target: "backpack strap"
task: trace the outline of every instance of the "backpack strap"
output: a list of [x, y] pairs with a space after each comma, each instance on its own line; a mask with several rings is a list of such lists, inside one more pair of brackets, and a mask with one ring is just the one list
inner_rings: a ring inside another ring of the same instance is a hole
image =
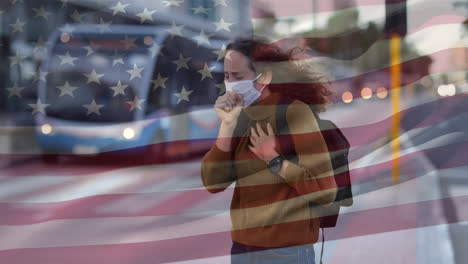
[[294, 144], [289, 128], [286, 118], [286, 112], [288, 107], [294, 100], [293, 98], [281, 96], [279, 101], [276, 107], [275, 117], [276, 125], [278, 136], [279, 147], [284, 157], [288, 160], [294, 163], [298, 164], [298, 159]]
[[[294, 163], [298, 164], [298, 159], [294, 144], [289, 128], [286, 118], [286, 112], [289, 105], [296, 99], [289, 97], [281, 96], [276, 109], [276, 114], [275, 118], [276, 122], [276, 126], [278, 133], [280, 149], [284, 157], [290, 161]], [[319, 125], [321, 120], [317, 113], [311, 107], [311, 110], [316, 118]]]

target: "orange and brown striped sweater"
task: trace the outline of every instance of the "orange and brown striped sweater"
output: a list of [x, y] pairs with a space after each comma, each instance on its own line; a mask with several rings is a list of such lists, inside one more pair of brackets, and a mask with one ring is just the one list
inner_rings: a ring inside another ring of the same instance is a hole
[[[235, 182], [235, 187], [230, 207], [230, 212], [232, 224], [231, 236], [234, 241], [251, 246], [268, 247], [279, 247], [312, 243], [318, 242], [319, 222], [316, 214], [308, 205], [308, 201], [313, 201], [325, 205], [329, 204], [334, 201], [337, 190], [327, 146], [319, 130], [317, 121], [309, 106], [298, 100], [294, 100], [286, 109], [286, 119], [298, 158], [298, 164], [292, 164], [287, 167], [285, 179], [270, 172], [265, 162], [255, 156], [248, 148], [249, 143], [250, 129], [246, 130], [239, 140], [233, 140], [232, 151], [227, 152], [221, 151], [215, 143], [203, 159], [201, 167], [201, 178], [206, 189], [213, 193], [221, 192]], [[276, 126], [275, 115], [279, 94], [273, 93], [258, 104], [247, 107], [243, 109], [249, 118], [248, 128], [255, 126], [258, 122], [266, 132], [266, 123], [271, 123], [276, 136], [278, 131]], [[282, 154], [277, 142], [277, 151]]]

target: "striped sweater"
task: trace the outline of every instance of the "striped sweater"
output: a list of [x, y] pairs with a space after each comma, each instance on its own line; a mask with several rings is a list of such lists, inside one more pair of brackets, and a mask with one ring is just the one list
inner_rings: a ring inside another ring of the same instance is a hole
[[[294, 100], [286, 109], [286, 118], [298, 158], [298, 164], [292, 164], [287, 167], [285, 179], [270, 172], [265, 162], [254, 155], [248, 148], [251, 129], [246, 129], [243, 135], [238, 135], [240, 140], [232, 140], [232, 151], [226, 152], [222, 151], [214, 144], [202, 160], [201, 171], [202, 181], [207, 190], [213, 193], [221, 192], [235, 182], [235, 188], [230, 207], [232, 226], [231, 235], [233, 240], [246, 245], [264, 247], [279, 247], [318, 242], [319, 222], [316, 214], [308, 205], [308, 201], [313, 201], [325, 205], [334, 201], [337, 190], [332, 167], [326, 144], [319, 130], [317, 121], [309, 106], [298, 100]], [[247, 128], [254, 127], [258, 122], [266, 132], [266, 123], [271, 123], [276, 136], [278, 130], [276, 126], [275, 115], [279, 95], [274, 93], [259, 103], [242, 109], [249, 117]], [[277, 151], [282, 154], [278, 142]]]

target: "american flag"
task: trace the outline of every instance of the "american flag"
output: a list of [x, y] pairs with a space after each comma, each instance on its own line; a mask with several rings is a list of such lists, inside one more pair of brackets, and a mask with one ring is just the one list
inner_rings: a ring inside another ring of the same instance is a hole
[[[119, 121], [130, 122], [137, 116], [143, 121], [158, 118], [150, 113], [157, 108], [174, 107], [173, 120], [185, 115], [201, 126], [209, 127], [218, 125], [218, 121], [199, 117], [197, 106], [212, 103], [222, 91], [224, 45], [229, 36], [246, 30], [243, 23], [251, 24], [254, 36], [268, 36], [275, 45], [288, 48], [298, 45], [310, 47], [310, 52], [299, 59], [317, 66], [317, 71], [325, 73], [337, 95], [328, 111], [321, 116], [337, 123], [352, 145], [350, 153], [350, 167], [356, 203], [340, 215], [338, 226], [326, 232], [325, 263], [373, 263], [379, 261], [396, 263], [463, 263], [468, 257], [463, 249], [468, 218], [466, 181], [467, 152], [466, 103], [466, 38], [463, 25], [466, 18], [463, 2], [428, 0], [391, 1], [396, 11], [404, 3], [408, 9], [408, 34], [403, 38], [400, 64], [402, 68], [399, 141], [400, 183], [393, 183], [392, 129], [394, 113], [389, 99], [391, 91], [389, 37], [380, 30], [385, 14], [385, 0], [324, 1], [289, 0], [250, 1], [212, 0], [140, 1], [136, 0], [106, 1], [43, 1], [11, 0], [0, 3], [0, 19], [7, 36], [2, 38], [3, 80], [2, 101], [10, 111], [25, 113], [38, 123], [45, 114], [58, 119], [97, 124]], [[131, 160], [128, 164], [121, 157], [103, 165], [87, 160], [85, 164], [65, 159], [56, 165], [42, 163], [31, 148], [16, 150], [6, 142], [2, 151], [3, 166], [0, 172], [0, 263], [229, 263], [230, 231], [229, 203], [234, 187], [214, 195], [205, 190], [200, 180], [198, 159], [159, 164]], [[182, 132], [162, 143], [202, 142], [210, 136], [198, 135], [193, 138]], [[106, 151], [116, 152], [140, 149], [157, 142], [140, 143]], [[12, 124], [1, 127], [5, 131], [35, 130], [34, 126]], [[285, 78], [273, 85], [283, 86], [295, 85], [293, 80]], [[281, 71], [285, 61], [270, 62]], [[91, 137], [105, 132], [91, 130], [87, 132]], [[55, 129], [74, 130], [69, 124]]]

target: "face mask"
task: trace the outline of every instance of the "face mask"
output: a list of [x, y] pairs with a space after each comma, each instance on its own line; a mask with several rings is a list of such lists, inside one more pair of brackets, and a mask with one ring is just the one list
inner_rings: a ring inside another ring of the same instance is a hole
[[262, 74], [259, 74], [257, 77], [252, 80], [245, 80], [233, 82], [227, 82], [225, 79], [225, 84], [227, 92], [228, 91], [235, 92], [241, 95], [243, 99], [244, 107], [246, 107], [250, 105], [254, 102], [260, 97], [261, 93], [261, 92], [265, 87], [266, 85], [262, 87], [260, 91], [257, 90], [254, 85], [254, 81], [258, 79]]

